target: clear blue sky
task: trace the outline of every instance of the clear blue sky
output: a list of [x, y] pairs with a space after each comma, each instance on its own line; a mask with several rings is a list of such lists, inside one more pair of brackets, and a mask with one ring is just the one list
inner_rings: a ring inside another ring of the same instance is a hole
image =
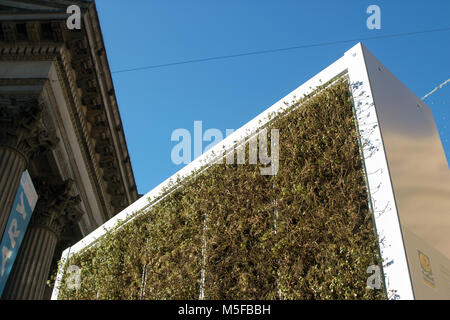
[[[450, 27], [450, 0], [415, 0], [377, 1], [349, 0], [345, 1], [327, 0], [316, 1], [258, 0], [196, 0], [192, 1], [148, 0], [96, 0], [111, 70], [116, 70], [253, 51], [317, 43]], [[171, 150], [176, 143], [170, 140], [172, 131], [178, 128], [185, 128], [193, 132], [193, 121], [203, 120], [203, 129], [217, 128], [224, 132], [228, 128], [237, 129], [337, 59], [355, 43], [337, 45], [257, 55], [124, 73], [113, 73], [115, 88], [139, 193], [146, 193], [180, 169], [182, 165], [174, 165], [170, 158]], [[365, 45], [402, 81], [420, 97], [450, 77], [450, 31], [440, 33], [417, 35], [400, 38], [364, 41]], [[427, 100], [434, 113], [447, 155], [450, 155], [448, 122], [450, 118], [450, 85], [438, 91]], [[381, 30], [369, 30], [366, 26], [366, 9], [371, 3], [381, 7]]]

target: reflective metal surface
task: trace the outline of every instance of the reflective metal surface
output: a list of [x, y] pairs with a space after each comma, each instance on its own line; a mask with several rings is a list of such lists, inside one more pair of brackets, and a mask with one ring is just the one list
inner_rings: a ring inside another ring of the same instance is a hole
[[450, 257], [450, 172], [431, 109], [408, 89], [366, 49], [364, 53], [366, 64], [388, 164], [401, 224], [403, 230], [404, 226], [448, 258]]

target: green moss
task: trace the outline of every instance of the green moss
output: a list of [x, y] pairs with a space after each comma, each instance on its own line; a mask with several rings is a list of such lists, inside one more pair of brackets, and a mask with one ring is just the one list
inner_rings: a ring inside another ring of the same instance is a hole
[[287, 117], [281, 117], [273, 123], [274, 127], [280, 128], [280, 169], [274, 180], [275, 191], [279, 216], [279, 230], [277, 240], [273, 253], [279, 260], [279, 283], [282, 299], [348, 299], [352, 298], [365, 299], [381, 298], [383, 294], [380, 290], [366, 290], [367, 266], [378, 264], [377, 255], [377, 243], [368, 204], [363, 168], [360, 157], [351, 100], [346, 82], [339, 82], [317, 95]]
[[181, 183], [180, 187], [155, 204], [150, 211], [140, 215], [114, 233], [109, 233], [95, 245], [73, 256], [66, 265], [74, 264], [82, 268], [80, 290], [70, 290], [63, 284], [59, 299], [198, 299], [202, 283], [201, 270], [205, 271], [203, 290], [206, 299], [382, 299], [385, 294], [380, 290], [366, 289], [367, 267], [378, 263], [377, 242], [369, 209], [350, 96], [347, 82], [341, 80], [304, 101], [298, 103], [282, 114], [276, 115], [266, 128], [280, 130], [280, 160], [278, 173], [274, 176], [260, 175], [260, 165], [233, 165], [217, 164]]

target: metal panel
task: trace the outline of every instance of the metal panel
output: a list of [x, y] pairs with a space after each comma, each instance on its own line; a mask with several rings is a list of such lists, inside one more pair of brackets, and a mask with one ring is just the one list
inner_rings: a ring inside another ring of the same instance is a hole
[[[443, 148], [431, 110], [423, 101], [416, 96], [370, 53], [367, 49], [363, 48], [364, 56], [378, 119], [394, 192], [396, 206], [399, 214], [402, 230], [406, 228], [441, 253], [448, 259], [450, 255], [450, 172]], [[405, 240], [405, 245], [408, 252], [412, 252], [412, 244]], [[408, 256], [408, 262], [412, 263], [411, 259], [416, 257]]]

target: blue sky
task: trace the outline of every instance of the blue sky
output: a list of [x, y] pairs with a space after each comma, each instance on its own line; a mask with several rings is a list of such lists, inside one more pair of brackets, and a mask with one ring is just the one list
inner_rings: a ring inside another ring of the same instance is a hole
[[[146, 193], [183, 167], [171, 162], [171, 150], [177, 143], [171, 141], [171, 133], [178, 128], [185, 128], [193, 132], [194, 120], [203, 121], [203, 129], [216, 128], [224, 132], [228, 128], [237, 129], [337, 59], [356, 43], [350, 43], [166, 67], [123, 73], [113, 73], [124, 69], [254, 51], [334, 41], [450, 27], [450, 0], [345, 1], [325, 0], [318, 1], [258, 0], [196, 0], [192, 1], [150, 0], [96, 0], [97, 6], [131, 159], [139, 193]], [[363, 41], [365, 45], [403, 82], [420, 97], [450, 77], [450, 31], [398, 38]], [[429, 97], [427, 101], [432, 109], [448, 156], [450, 155], [448, 122], [450, 118], [450, 84]], [[381, 8], [381, 30], [369, 30], [366, 26], [366, 8], [373, 3]]]

